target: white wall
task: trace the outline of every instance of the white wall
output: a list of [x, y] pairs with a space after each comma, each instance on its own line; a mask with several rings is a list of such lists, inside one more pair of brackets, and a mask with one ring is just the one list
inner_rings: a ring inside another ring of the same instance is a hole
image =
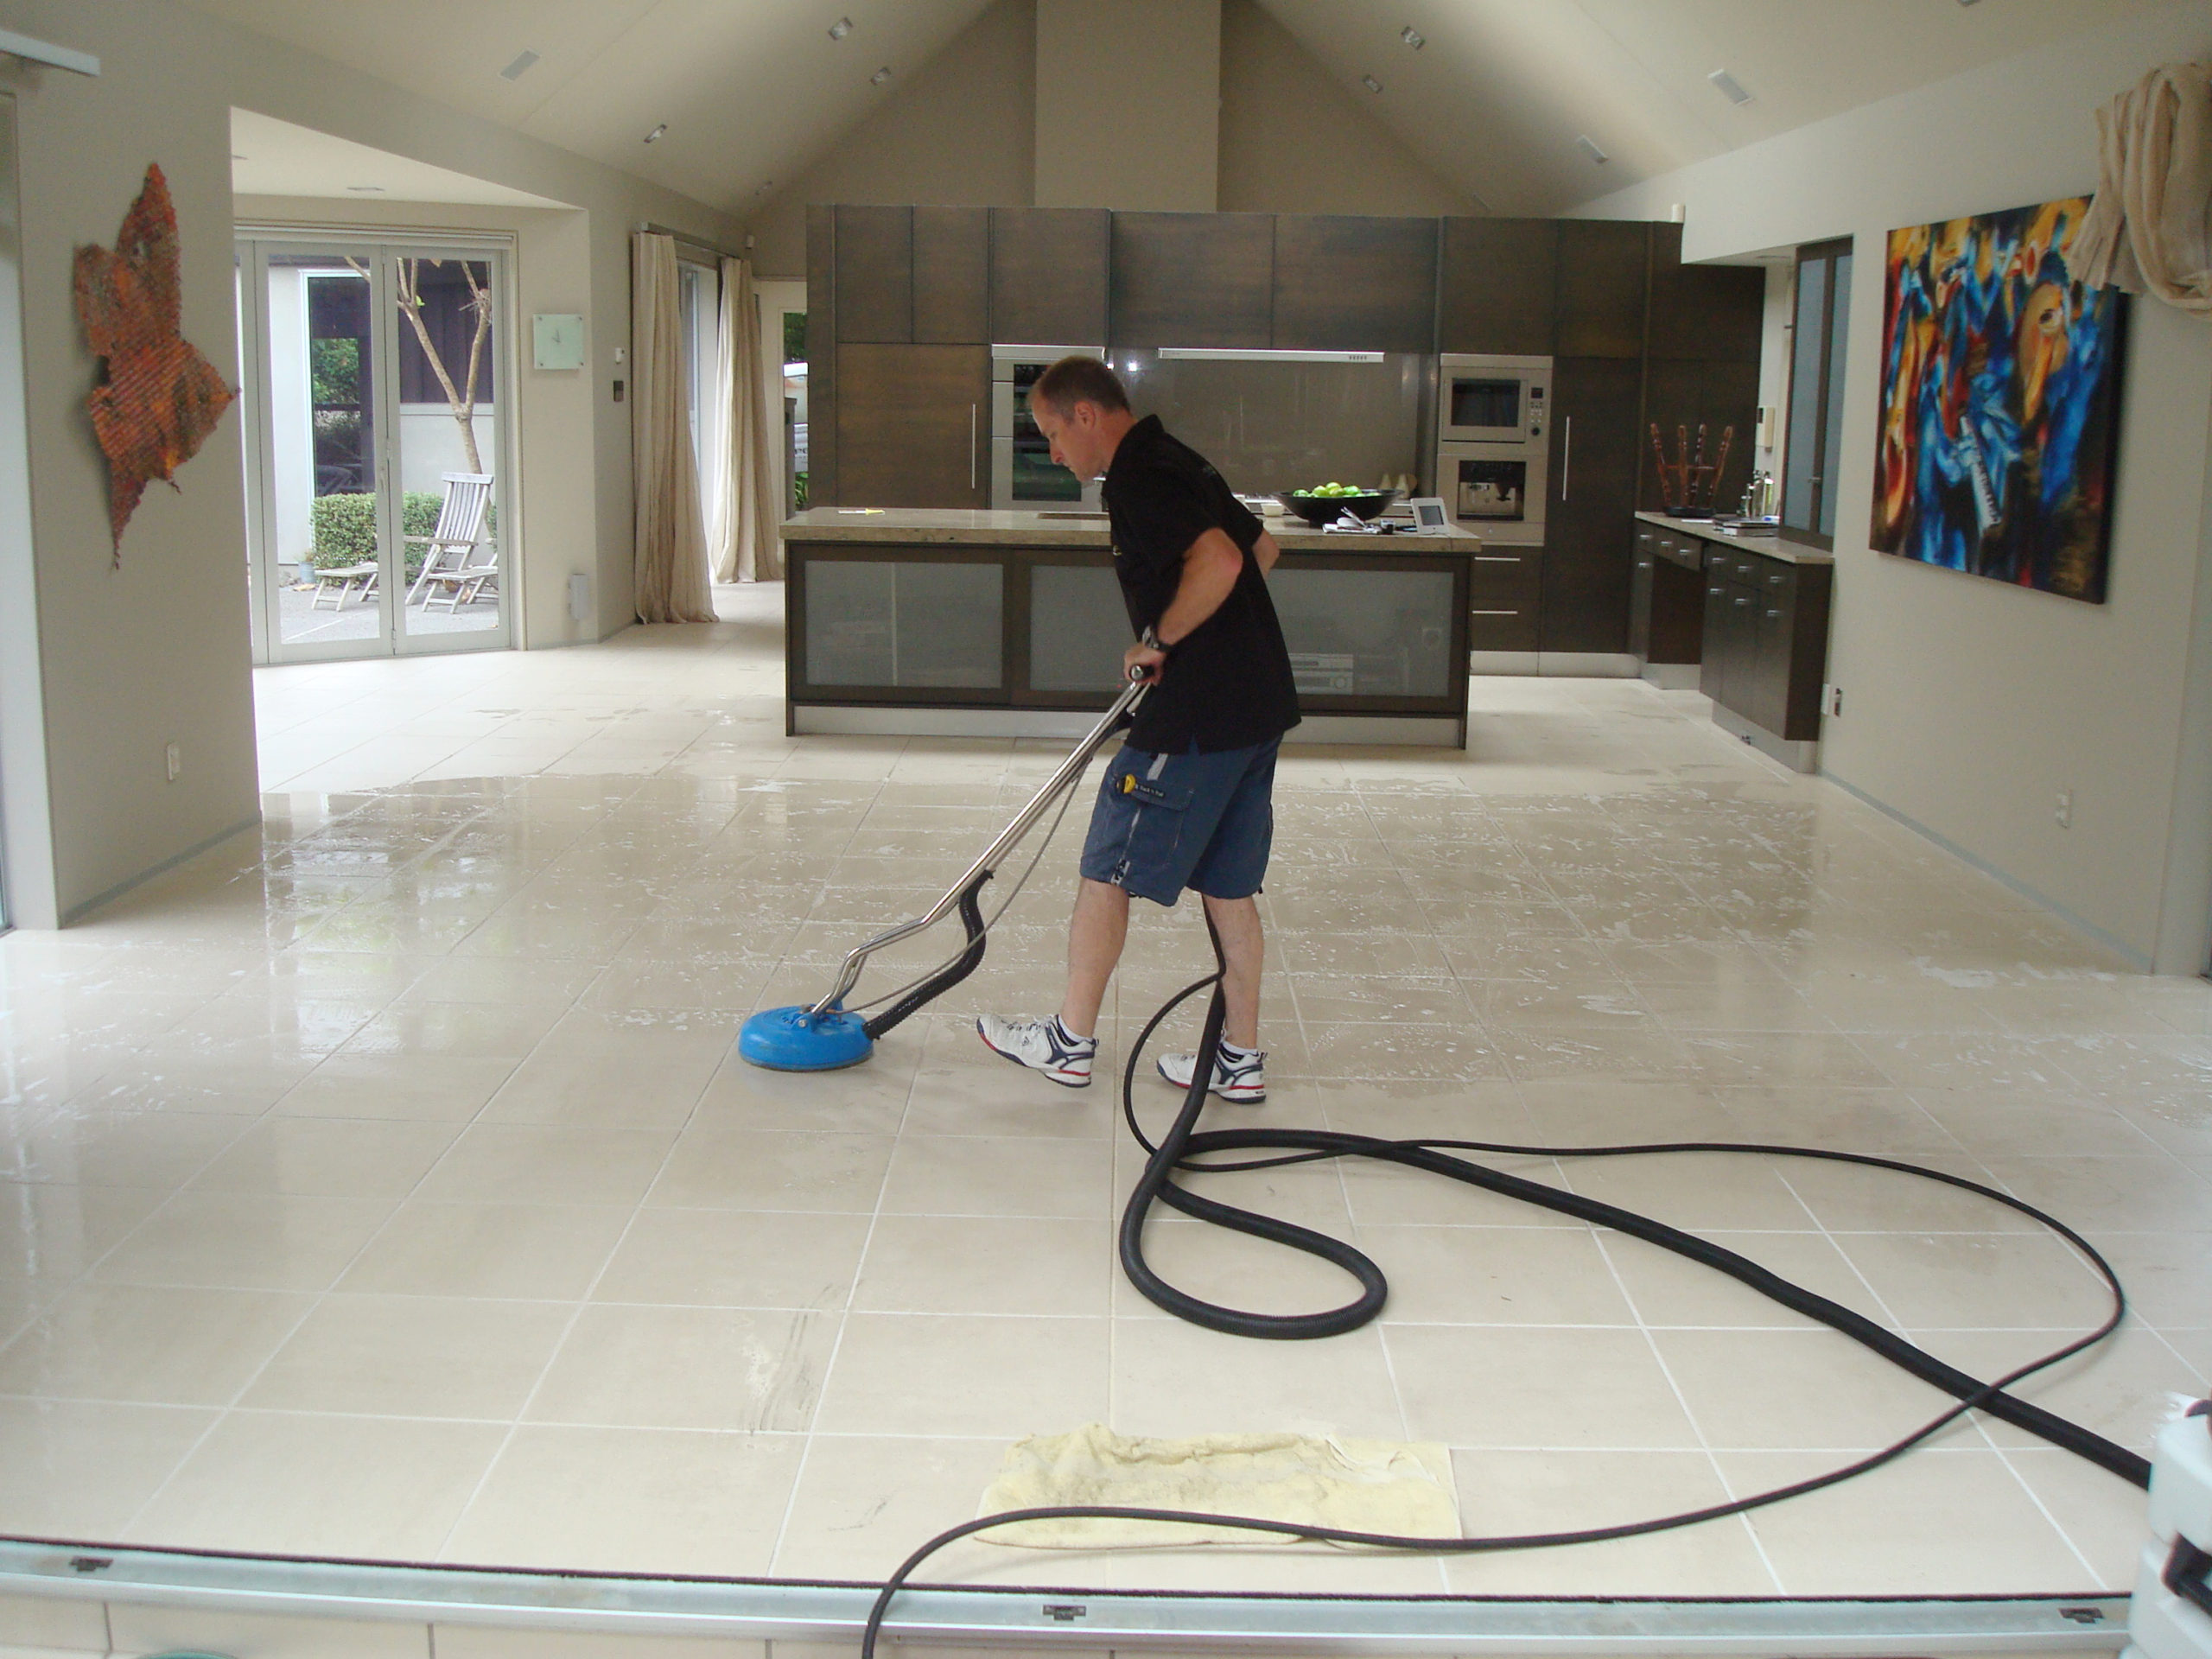
[[[1829, 677], [1845, 689], [1847, 715], [1823, 729], [1823, 769], [1896, 814], [1936, 835], [2159, 971], [2195, 972], [2205, 966], [2212, 910], [2212, 544], [2208, 544], [2208, 442], [2212, 440], [2212, 326], [2150, 301], [2136, 303], [2127, 354], [2108, 603], [2092, 607], [1872, 552], [1868, 538], [1882, 315], [1882, 257], [1889, 229], [2085, 193], [2096, 184], [2094, 110], [2156, 65], [2212, 53], [2212, 3], [2189, 0], [2151, 18], [1979, 70], [1675, 172], [1583, 206], [1591, 216], [1657, 217], [1675, 200], [1688, 204], [1684, 257], [1707, 259], [1849, 234], [1856, 238]], [[2053, 821], [2059, 791], [2074, 791], [2073, 827]]]
[[1037, 53], [1034, 202], [1040, 207], [1208, 212], [1217, 205], [1222, 0], [1035, 0]]
[[[103, 60], [99, 79], [10, 67], [0, 78], [17, 96], [23, 242], [23, 328], [30, 471], [31, 546], [10, 537], [0, 559], [32, 564], [42, 721], [43, 823], [22, 826], [29, 793], [10, 785], [9, 831], [51, 843], [51, 875], [16, 897], [22, 920], [50, 925], [257, 817], [258, 797], [250, 683], [239, 417], [228, 414], [173, 490], [149, 488], [125, 537], [120, 569], [110, 569], [105, 470], [82, 410], [95, 371], [70, 302], [73, 248], [111, 242], [149, 160], [162, 163], [177, 208], [183, 253], [183, 333], [228, 377], [236, 374], [229, 111], [236, 105], [565, 202], [583, 211], [559, 216], [575, 283], [545, 308], [588, 316], [595, 366], [556, 465], [549, 464], [601, 596], [600, 633], [630, 615], [631, 529], [627, 406], [612, 404], [607, 353], [627, 334], [627, 227], [644, 218], [729, 242], [735, 227], [716, 213], [581, 158], [162, 0], [0, 0], [0, 26], [94, 53]], [[183, 776], [166, 781], [162, 748], [172, 741], [183, 749]]]
[[972, 25], [891, 92], [877, 111], [753, 210], [747, 224], [757, 278], [804, 279], [806, 264], [805, 207], [810, 203], [1031, 206], [1033, 190], [1036, 48], [1034, 0], [997, 0]]
[[1221, 16], [1220, 131], [1217, 207], [1221, 211], [1427, 215], [1475, 214], [1483, 211], [1474, 200], [1417, 158], [1394, 133], [1340, 86], [1303, 45], [1253, 0], [1223, 0]]
[[[879, 111], [755, 209], [747, 223], [758, 276], [804, 280], [807, 203], [1034, 206], [1036, 132], [1039, 110], [1035, 0], [1001, 0], [886, 100]], [[1335, 83], [1315, 59], [1252, 0], [1222, 0], [1217, 83], [1205, 95], [1217, 99], [1215, 193], [1202, 205], [1226, 211], [1318, 212], [1429, 214], [1479, 213], [1479, 207], [1422, 164], [1389, 129]], [[1116, 84], [1103, 125], [1074, 129], [1092, 143], [1152, 143], [1146, 109]]]

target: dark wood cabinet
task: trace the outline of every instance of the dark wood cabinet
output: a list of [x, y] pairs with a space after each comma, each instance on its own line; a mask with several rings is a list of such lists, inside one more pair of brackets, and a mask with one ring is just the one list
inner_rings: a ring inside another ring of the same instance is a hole
[[1704, 585], [1700, 543], [1639, 523], [1635, 529], [1630, 621], [1629, 650], [1646, 664], [1696, 664], [1700, 663], [1703, 641]]
[[810, 413], [808, 494], [811, 505], [834, 505], [837, 502], [836, 372], [838, 345], [835, 275], [835, 208], [823, 204], [807, 207], [807, 340]]
[[855, 344], [840, 347], [836, 415], [838, 463], [836, 505], [972, 508], [988, 505], [990, 352], [976, 346]]
[[1704, 638], [1700, 689], [1717, 705], [1785, 742], [1808, 742], [1818, 740], [1833, 575], [1828, 564], [1797, 563], [1716, 540], [1696, 539], [1704, 560]]
[[1533, 653], [1541, 647], [1543, 556], [1540, 549], [1487, 546], [1470, 560], [1470, 650]]
[[1437, 274], [1437, 221], [1428, 219], [1283, 214], [1274, 219], [1272, 344], [1275, 348], [1427, 353], [1433, 338]]
[[989, 344], [991, 340], [989, 310], [989, 210], [979, 207], [918, 206], [912, 210], [912, 340], [917, 343]]
[[1650, 226], [1649, 355], [1654, 359], [1711, 359], [1758, 363], [1766, 285], [1764, 266], [1684, 265], [1681, 260], [1681, 226], [1663, 221]]
[[835, 208], [835, 281], [837, 297], [837, 339], [840, 343], [908, 343], [913, 339], [912, 280], [913, 276], [912, 208], [840, 205]]
[[1554, 351], [1559, 230], [1555, 220], [1455, 218], [1442, 220], [1436, 346], [1440, 352], [1530, 355], [1549, 354]]
[[989, 209], [989, 339], [995, 342], [1102, 346], [1106, 343], [1109, 310], [1109, 215], [1106, 209], [999, 207]]
[[1554, 353], [1560, 357], [1639, 359], [1643, 355], [1650, 226], [1641, 221], [1566, 219], [1556, 222]]
[[1554, 363], [1549, 467], [1551, 499], [1548, 506], [1543, 570], [1541, 648], [1546, 652], [1617, 653], [1626, 652], [1638, 458], [1635, 441], [1641, 404], [1641, 365], [1632, 359], [1560, 358]]
[[1274, 281], [1274, 219], [1264, 213], [1116, 213], [1112, 215], [1109, 340], [1114, 346], [1267, 348], [1273, 344], [1272, 313]]

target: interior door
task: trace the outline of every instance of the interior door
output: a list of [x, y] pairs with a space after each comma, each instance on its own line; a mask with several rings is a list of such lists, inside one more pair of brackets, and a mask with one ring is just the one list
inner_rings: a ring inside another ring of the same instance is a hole
[[[256, 613], [257, 660], [283, 663], [506, 645], [512, 636], [503, 533], [512, 533], [505, 499], [500, 398], [505, 391], [501, 253], [490, 248], [404, 246], [370, 238], [299, 241], [260, 236], [240, 241], [241, 366], [247, 396], [249, 569]], [[445, 509], [456, 493], [480, 510], [455, 516]]]

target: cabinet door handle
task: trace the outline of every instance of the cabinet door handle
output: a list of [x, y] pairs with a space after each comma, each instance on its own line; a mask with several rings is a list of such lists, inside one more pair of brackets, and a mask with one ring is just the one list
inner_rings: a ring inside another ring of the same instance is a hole
[[1572, 416], [1565, 418], [1563, 431], [1560, 500], [1564, 503], [1568, 498], [1571, 473], [1572, 429]]
[[1637, 566], [1638, 569], [1649, 570], [1653, 568], [1652, 561], [1646, 559], [1638, 561]]
[[978, 423], [977, 418], [977, 405], [971, 402], [969, 411], [970, 438], [969, 446], [970, 473], [969, 487], [971, 493], [976, 487], [977, 472], [976, 442]]
[[1739, 596], [1735, 598], [1733, 602], [1738, 607], [1748, 607], [1752, 601], [1747, 597]]
[[1522, 562], [1521, 556], [1491, 556], [1474, 555], [1470, 556], [1473, 562], [1505, 563], [1518, 563]]
[[1478, 616], [1485, 615], [1498, 616], [1516, 616], [1521, 613], [1516, 609], [1471, 609], [1471, 615]]
[[1723, 587], [1717, 585], [1707, 587], [1707, 592], [1712, 595], [1721, 595], [1724, 592]]
[[1765, 612], [1766, 617], [1770, 620], [1778, 619], [1782, 613], [1779, 609], [1770, 609]]

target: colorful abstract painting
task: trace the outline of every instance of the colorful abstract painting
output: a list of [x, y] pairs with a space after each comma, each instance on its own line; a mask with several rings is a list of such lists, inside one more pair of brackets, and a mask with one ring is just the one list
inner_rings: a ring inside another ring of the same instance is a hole
[[1880, 410], [1871, 539], [1879, 551], [2099, 604], [2106, 593], [2125, 297], [2115, 289], [2087, 289], [2069, 277], [2066, 254], [2089, 204], [2080, 198], [1891, 232], [1887, 243]]
[[158, 165], [149, 165], [140, 194], [124, 219], [115, 249], [79, 247], [73, 273], [76, 309], [92, 349], [101, 357], [100, 378], [86, 403], [109, 469], [111, 526], [115, 561], [119, 565], [121, 536], [150, 479], [174, 482], [175, 471], [196, 452], [236, 395], [205, 356], [181, 338], [181, 285], [178, 227], [163, 174]]

